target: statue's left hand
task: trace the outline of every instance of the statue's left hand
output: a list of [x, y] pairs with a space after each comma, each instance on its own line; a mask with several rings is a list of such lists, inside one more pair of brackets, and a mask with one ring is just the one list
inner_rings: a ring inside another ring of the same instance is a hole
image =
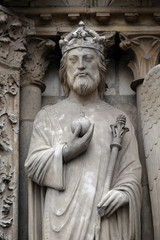
[[104, 214], [103, 216], [109, 217], [119, 208], [125, 205], [129, 202], [129, 200], [128, 196], [125, 192], [117, 190], [110, 190], [102, 199], [98, 205], [97, 207], [98, 209], [103, 208], [104, 210]]

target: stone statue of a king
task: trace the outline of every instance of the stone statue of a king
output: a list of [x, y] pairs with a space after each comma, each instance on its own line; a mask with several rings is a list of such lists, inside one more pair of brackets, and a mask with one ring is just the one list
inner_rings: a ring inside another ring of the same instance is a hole
[[[94, 31], [86, 28], [83, 22], [80, 22], [78, 29], [68, 34], [64, 39], [60, 40], [60, 45], [62, 52], [62, 57], [60, 69], [60, 78], [67, 98], [54, 105], [44, 107], [37, 115], [34, 123], [32, 136], [28, 156], [25, 163], [25, 167], [27, 174], [30, 179], [30, 190], [29, 205], [31, 205], [29, 215], [29, 240], [140, 240], [140, 216], [141, 194], [141, 168], [139, 160], [136, 140], [133, 127], [128, 117], [126, 115], [126, 122], [127, 128], [121, 127], [121, 131], [128, 129], [130, 130], [123, 136], [121, 147], [122, 149], [116, 153], [112, 150], [119, 149], [120, 143], [116, 143], [112, 144], [113, 140], [112, 130], [115, 126], [115, 134], [118, 129], [115, 121], [119, 115], [124, 115], [121, 111], [107, 104], [103, 99], [103, 95], [105, 87], [105, 74], [106, 70], [104, 54], [104, 46], [105, 38], [99, 35]], [[110, 178], [110, 182], [108, 186], [108, 178]], [[114, 165], [111, 170], [110, 165]]]

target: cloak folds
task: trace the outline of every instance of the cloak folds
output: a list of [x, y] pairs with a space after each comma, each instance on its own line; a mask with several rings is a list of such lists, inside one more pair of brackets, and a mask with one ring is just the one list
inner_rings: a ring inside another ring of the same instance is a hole
[[[97, 214], [97, 206], [105, 191], [104, 187], [107, 176], [107, 170], [110, 154], [110, 146], [112, 139], [110, 125], [114, 123], [118, 115], [122, 113], [118, 110], [101, 101], [96, 104], [89, 104], [84, 106], [70, 101], [67, 99], [53, 106], [46, 107], [39, 112], [34, 123], [33, 132], [29, 151], [25, 166], [27, 174], [31, 179], [29, 187], [29, 240], [94, 240]], [[114, 175], [111, 188], [121, 191], [129, 196], [129, 205], [120, 208], [108, 219], [102, 217], [100, 235], [100, 240], [140, 240], [140, 232], [141, 178], [141, 169], [138, 156], [137, 144], [134, 134], [134, 130], [128, 118], [127, 121], [127, 126], [131, 131], [124, 136], [122, 149], [120, 152], [116, 163]], [[95, 126], [93, 137], [86, 152], [66, 164], [63, 164], [62, 155], [62, 150], [63, 144], [69, 140], [72, 134], [70, 127], [73, 120], [79, 118], [83, 112]], [[108, 228], [110, 232], [106, 232]]]

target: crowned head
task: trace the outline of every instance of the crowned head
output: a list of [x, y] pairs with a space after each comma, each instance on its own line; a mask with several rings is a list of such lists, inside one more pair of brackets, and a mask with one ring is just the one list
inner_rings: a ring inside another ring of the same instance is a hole
[[59, 43], [62, 53], [62, 55], [66, 53], [68, 51], [79, 47], [88, 48], [94, 49], [98, 51], [102, 54], [104, 54], [104, 45], [106, 41], [104, 40], [106, 40], [105, 36], [101, 36], [97, 33], [94, 31], [90, 29], [86, 29], [85, 24], [81, 21], [80, 21], [77, 29], [66, 35], [66, 37], [60, 40]]
[[[60, 68], [60, 78], [66, 97], [67, 97], [74, 84], [78, 86], [74, 88], [75, 91], [79, 87], [80, 91], [78, 94], [87, 94], [96, 89], [98, 89], [99, 96], [102, 98], [105, 90], [105, 84], [106, 62], [104, 56], [104, 49], [106, 40], [104, 36], [99, 36], [99, 34], [92, 30], [86, 28], [83, 22], [81, 21], [77, 29], [66, 35], [67, 36], [59, 41], [59, 42], [62, 53], [62, 56]], [[70, 59], [70, 55], [74, 52], [79, 60], [81, 55], [86, 55], [91, 53], [94, 59], [91, 64], [87, 63], [86, 64], [85, 68], [80, 70], [80, 67], [75, 68], [75, 61], [69, 65]], [[79, 75], [79, 71], [81, 74], [78, 81], [78, 77], [70, 81], [71, 75]], [[81, 89], [85, 89], [82, 91], [81, 93]], [[74, 68], [76, 69], [74, 73]], [[80, 51], [79, 53], [78, 55], [78, 51]], [[81, 86], [77, 85], [80, 84]]]

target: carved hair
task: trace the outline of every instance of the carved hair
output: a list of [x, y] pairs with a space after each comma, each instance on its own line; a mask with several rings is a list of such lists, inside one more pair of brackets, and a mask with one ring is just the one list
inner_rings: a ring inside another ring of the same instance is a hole
[[[106, 86], [105, 82], [106, 72], [106, 62], [104, 57], [99, 51], [95, 50], [96, 54], [97, 52], [98, 60], [98, 65], [100, 76], [100, 83], [98, 87], [98, 92], [101, 99], [103, 99], [104, 94]], [[67, 65], [67, 56], [68, 52], [66, 52], [63, 56], [60, 63], [60, 67], [59, 74], [60, 78], [63, 88], [64, 92], [66, 97], [68, 97], [70, 90], [69, 85], [68, 87], [67, 76], [67, 69], [66, 71]]]

